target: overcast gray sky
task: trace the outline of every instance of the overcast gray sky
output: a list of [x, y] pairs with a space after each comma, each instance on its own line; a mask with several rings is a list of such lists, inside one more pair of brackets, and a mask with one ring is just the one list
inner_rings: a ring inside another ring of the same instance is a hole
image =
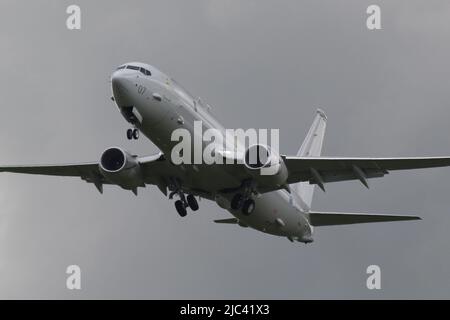
[[[115, 67], [130, 60], [150, 63], [173, 77], [212, 106], [215, 116], [228, 128], [280, 128], [281, 152], [296, 153], [318, 107], [325, 110], [329, 120], [323, 151], [326, 156], [413, 156], [450, 154], [450, 64], [450, 3], [446, 1], [264, 1], [258, 0], [139, 1], [12, 1], [0, 3], [0, 99], [3, 112], [0, 118], [0, 164], [57, 163], [97, 160], [104, 149], [115, 144], [142, 155], [158, 151], [146, 138], [130, 142], [124, 137], [127, 125], [110, 100], [109, 76]], [[213, 224], [211, 220], [230, 216], [214, 204], [202, 200], [199, 212], [180, 219], [171, 202], [152, 186], [141, 191], [138, 197], [117, 187], [106, 187], [103, 195], [80, 179], [6, 174], [0, 174], [0, 298], [450, 298], [450, 197], [450, 169], [433, 169], [391, 174], [382, 179], [372, 180], [370, 192], [357, 181], [329, 185], [325, 194], [317, 190], [313, 204], [315, 210], [392, 213], [422, 215], [424, 221], [316, 228], [315, 242], [307, 246], [247, 229]], [[382, 31], [368, 31], [365, 25], [367, 5], [375, 3], [382, 7]], [[66, 6], [76, 2], [82, 9], [82, 31], [66, 30]], [[67, 265], [78, 264], [82, 270], [82, 291], [68, 291], [65, 286]], [[372, 263], [381, 266], [381, 291], [366, 290], [366, 267]]]

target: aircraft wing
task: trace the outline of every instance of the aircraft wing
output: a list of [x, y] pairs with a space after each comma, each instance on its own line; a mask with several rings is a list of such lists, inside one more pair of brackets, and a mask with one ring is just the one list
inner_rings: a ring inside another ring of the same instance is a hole
[[88, 176], [92, 173], [99, 173], [98, 164], [97, 162], [93, 163], [68, 164], [54, 165], [43, 165], [21, 166], [6, 166], [0, 167], [0, 172], [24, 173], [33, 174], [43, 175], [66, 176], [77, 176], [81, 177]]
[[[86, 162], [88, 163], [69, 164], [47, 165], [30, 165], [8, 166], [0, 166], [0, 172], [4, 172], [41, 175], [60, 176], [66, 176], [79, 177], [89, 183], [93, 183], [102, 194], [103, 190], [103, 184], [111, 184], [101, 173], [99, 169], [99, 162]], [[139, 163], [147, 175], [152, 172], [157, 172], [161, 167], [160, 154], [156, 155], [140, 158]], [[150, 176], [145, 180], [152, 180]], [[145, 181], [150, 183], [153, 181]]]
[[324, 183], [351, 180], [359, 180], [368, 188], [367, 178], [381, 177], [393, 170], [403, 170], [429, 168], [450, 166], [450, 157], [421, 157], [399, 158], [351, 158], [329, 157], [307, 157], [285, 156], [284, 160], [289, 173], [288, 184], [304, 181], [308, 181], [312, 184], [316, 184], [324, 190]]

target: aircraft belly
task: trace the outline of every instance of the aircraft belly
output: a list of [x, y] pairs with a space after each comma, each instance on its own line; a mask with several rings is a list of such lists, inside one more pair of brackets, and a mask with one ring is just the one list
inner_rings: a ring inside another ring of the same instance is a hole
[[[274, 235], [294, 237], [302, 237], [307, 221], [304, 215], [290, 204], [289, 197], [280, 190], [263, 194], [255, 199], [256, 207], [250, 216], [243, 215], [240, 210], [228, 210], [244, 224], [257, 230]], [[139, 108], [143, 117], [142, 124], [139, 129], [170, 159], [172, 149], [180, 141], [171, 141], [172, 132], [179, 128], [184, 128], [193, 133], [194, 120], [201, 120], [201, 116], [187, 106], [179, 105], [168, 101], [164, 112], [159, 114], [160, 122], [153, 121], [155, 117], [150, 110], [155, 108]], [[201, 164], [176, 165], [171, 172], [165, 174], [165, 178], [169, 176], [178, 177], [182, 182], [182, 188], [195, 194], [195, 190], [205, 192], [208, 198], [213, 200], [215, 194], [223, 190], [226, 185], [228, 189], [239, 187], [242, 179], [234, 173], [223, 170], [223, 166]], [[230, 200], [234, 193], [225, 194], [220, 194]]]
[[[166, 176], [178, 177], [182, 182], [182, 187], [187, 189], [196, 190], [201, 190], [213, 194], [223, 189], [225, 186], [238, 188], [240, 186], [241, 182], [232, 175], [218, 166], [202, 164], [197, 165], [193, 164], [189, 164], [185, 165], [179, 165], [169, 168], [171, 172], [162, 172], [160, 173]], [[141, 130], [165, 155], [170, 160], [172, 147], [178, 143], [178, 141], [171, 141], [171, 131], [176, 129], [180, 126], [173, 120], [173, 116], [169, 114], [169, 115], [162, 123], [157, 126], [143, 127]]]
[[271, 234], [281, 236], [288, 236], [301, 237], [304, 226], [307, 221], [304, 215], [290, 204], [282, 193], [282, 191], [275, 191], [266, 193], [255, 199], [256, 206], [254, 211], [248, 216], [242, 214], [240, 210], [229, 210], [234, 216], [246, 225], [260, 231]]

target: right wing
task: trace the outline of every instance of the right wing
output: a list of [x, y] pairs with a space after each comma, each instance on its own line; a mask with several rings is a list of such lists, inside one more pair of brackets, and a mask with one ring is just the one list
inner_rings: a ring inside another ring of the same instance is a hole
[[[99, 162], [90, 162], [88, 163], [69, 164], [51, 165], [31, 165], [9, 166], [0, 166], [0, 172], [4, 172], [41, 175], [60, 176], [66, 176], [79, 177], [89, 183], [93, 183], [102, 194], [103, 190], [103, 184], [111, 184], [101, 173], [99, 169]], [[161, 154], [140, 158], [139, 159], [139, 164], [141, 165], [144, 172], [146, 183], [154, 184], [158, 184], [158, 180], [154, 173], [162, 172], [161, 167], [165, 165], [166, 161], [162, 160]]]
[[68, 164], [54, 165], [34, 165], [28, 166], [24, 165], [16, 166], [4, 166], [0, 167], [0, 172], [22, 173], [43, 175], [66, 176], [81, 176], [79, 177], [87, 176], [91, 173], [99, 173], [98, 164], [93, 162], [91, 163]]

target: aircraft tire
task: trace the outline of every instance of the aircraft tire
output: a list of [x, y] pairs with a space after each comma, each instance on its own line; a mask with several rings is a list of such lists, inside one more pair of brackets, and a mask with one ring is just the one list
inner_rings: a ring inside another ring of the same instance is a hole
[[187, 211], [185, 206], [183, 202], [184, 201], [178, 200], [176, 201], [175, 202], [175, 207], [177, 211], [177, 212], [181, 217], [185, 217], [187, 215]]
[[193, 211], [197, 211], [199, 208], [198, 202], [197, 201], [195, 197], [191, 194], [190, 194], [188, 195], [187, 195], [186, 199], [189, 206]]
[[128, 140], [132, 140], [133, 138], [133, 129], [128, 129], [126, 133], [126, 134]]
[[236, 210], [240, 209], [242, 207], [243, 203], [243, 196], [240, 194], [238, 193], [233, 196], [233, 197], [230, 204], [231, 208], [231, 209]]
[[255, 201], [252, 199], [246, 199], [244, 203], [242, 208], [242, 212], [243, 214], [248, 216], [249, 215], [254, 211], [255, 207]]
[[132, 132], [132, 138], [136, 140], [139, 138], [139, 130], [137, 129], [133, 129]]

